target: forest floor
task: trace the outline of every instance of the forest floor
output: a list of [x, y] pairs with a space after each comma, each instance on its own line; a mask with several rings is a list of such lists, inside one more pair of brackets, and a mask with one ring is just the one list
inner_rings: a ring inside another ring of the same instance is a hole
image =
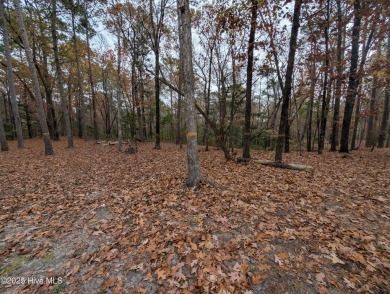
[[[186, 169], [186, 152], [172, 144], [162, 144], [162, 150], [153, 150], [153, 142], [138, 144], [138, 153], [133, 155], [118, 152], [115, 146], [106, 146], [75, 140], [75, 149], [67, 150], [65, 139], [54, 143], [55, 156], [43, 156], [43, 141], [27, 140], [25, 150], [16, 150], [16, 142], [10, 142], [10, 151], [0, 153], [0, 293], [316, 293], [390, 293], [390, 214], [389, 207], [390, 185], [390, 150], [357, 150], [344, 158], [340, 153], [326, 152], [322, 155], [293, 152], [284, 156], [287, 162], [311, 165], [313, 170], [297, 171], [274, 168], [254, 163], [240, 164], [225, 161], [222, 152], [214, 149], [206, 152], [200, 147], [203, 176], [207, 179], [196, 192], [185, 187]], [[258, 159], [273, 159], [273, 152], [252, 151], [252, 157]]]

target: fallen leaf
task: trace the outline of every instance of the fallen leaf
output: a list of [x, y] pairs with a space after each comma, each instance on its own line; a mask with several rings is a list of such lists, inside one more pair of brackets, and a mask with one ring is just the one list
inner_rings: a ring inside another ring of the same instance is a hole
[[262, 283], [267, 279], [267, 275], [257, 274], [252, 276], [251, 281], [253, 285], [258, 285]]
[[317, 282], [322, 283], [326, 283], [324, 282], [325, 274], [321, 272], [321, 273], [316, 274], [316, 278]]
[[333, 264], [345, 264], [345, 262], [340, 259], [334, 254], [333, 254], [329, 256], [326, 256], [327, 258], [331, 260]]
[[103, 284], [102, 288], [105, 289], [109, 288], [113, 286], [115, 284], [116, 280], [117, 279], [113, 278], [108, 280]]

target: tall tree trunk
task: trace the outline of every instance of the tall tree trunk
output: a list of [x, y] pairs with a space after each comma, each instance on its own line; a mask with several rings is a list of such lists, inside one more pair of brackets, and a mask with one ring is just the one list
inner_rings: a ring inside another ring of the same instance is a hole
[[[182, 104], [183, 96], [181, 93], [177, 92], [178, 96], [178, 105], [177, 114], [176, 135], [176, 144], [180, 146], [180, 150], [182, 147]], [[181, 62], [182, 58], [182, 50], [180, 50], [179, 55], [179, 60], [180, 58], [179, 65], [179, 78], [178, 85], [179, 91], [183, 92], [183, 62]], [[178, 17], [178, 27], [180, 30], [181, 26], [181, 19], [182, 18]], [[179, 31], [179, 38], [181, 38], [181, 33], [183, 32]]]
[[89, 22], [87, 13], [88, 9], [88, 1], [85, 1], [86, 21], [86, 35], [87, 49], [88, 71], [89, 82], [91, 90], [92, 106], [93, 127], [94, 129], [94, 139], [97, 140], [99, 139], [99, 133], [97, 121], [96, 101], [96, 97], [93, 78], [92, 69], [91, 53], [90, 46], [90, 45]]
[[1, 151], [9, 151], [9, 148], [8, 143], [6, 138], [6, 134], [4, 128], [2, 114], [0, 110], [0, 141]]
[[[33, 60], [36, 70], [38, 77], [41, 81], [45, 92], [45, 97], [46, 103], [44, 104], [46, 107], [47, 122], [50, 135], [51, 139], [56, 141], [59, 140], [59, 134], [57, 128], [57, 123], [52, 94], [53, 91], [52, 86], [49, 80], [49, 75], [48, 54], [46, 46], [40, 46], [40, 50], [41, 54], [40, 58], [42, 67], [40, 66], [37, 60], [37, 53], [36, 36], [34, 32], [32, 34], [32, 48]], [[41, 27], [40, 33], [43, 33]]]
[[289, 117], [290, 108], [290, 106], [287, 114], [287, 118], [288, 122], [287, 122], [285, 131], [284, 140], [285, 138], [284, 147], [284, 151], [285, 153], [289, 153], [290, 151], [290, 143], [289, 145], [290, 137], [290, 125], [292, 121]]
[[29, 138], [31, 139], [33, 138], [33, 134], [31, 121], [31, 117], [29, 108], [27, 100], [27, 98], [24, 104], [24, 109], [26, 117], [26, 121], [28, 133]]
[[370, 107], [368, 121], [367, 131], [366, 138], [365, 147], [372, 147], [374, 144], [375, 133], [374, 128], [374, 120], [377, 116], [376, 111], [376, 103], [377, 95], [376, 91], [377, 83], [377, 79], [375, 76], [373, 77], [371, 94]]
[[159, 56], [160, 54], [159, 49], [159, 45], [155, 45], [155, 56], [155, 100], [156, 110], [156, 127], [155, 149], [161, 149], [160, 138], [160, 125], [161, 121], [160, 116], [160, 82], [159, 77], [160, 73]]
[[227, 97], [226, 82], [226, 78], [224, 74], [223, 68], [220, 69], [220, 73], [221, 79], [220, 78], [221, 90], [221, 95], [219, 95], [219, 104], [220, 108], [219, 117], [219, 130], [218, 132], [220, 137], [220, 141], [222, 145], [220, 147], [225, 150], [229, 150], [226, 148], [226, 128], [225, 121], [226, 123], [227, 103]]
[[53, 98], [52, 96], [53, 94], [52, 86], [49, 83], [49, 72], [46, 47], [42, 49], [43, 65], [43, 69], [41, 70], [37, 62], [35, 52], [33, 49], [33, 58], [38, 75], [41, 79], [45, 92], [46, 97], [47, 121], [50, 135], [51, 139], [57, 141], [59, 140], [59, 136], [57, 124], [57, 120], [54, 107]]
[[144, 85], [142, 79], [142, 64], [139, 69], [140, 81], [140, 89], [139, 96], [137, 96], [137, 111], [139, 128], [139, 140], [144, 141], [146, 136], [146, 131], [144, 125], [145, 121], [144, 120], [143, 108], [144, 96]]
[[321, 121], [319, 133], [318, 154], [322, 154], [324, 148], [326, 128], [328, 111], [329, 106], [329, 102], [327, 98], [328, 79], [329, 67], [329, 29], [330, 9], [330, 5], [329, 0], [327, 0], [326, 5], [326, 26], [324, 30], [325, 42], [325, 53], [326, 57], [325, 64], [325, 69], [323, 87], [322, 101], [321, 114]]
[[283, 93], [283, 98], [281, 114], [278, 135], [275, 152], [275, 162], [282, 162], [283, 153], [285, 138], [286, 129], [289, 122], [288, 117], [289, 103], [291, 94], [292, 86], [292, 79], [295, 57], [299, 27], [300, 25], [299, 20], [301, 8], [302, 0], [295, 0], [292, 28], [291, 29], [290, 46], [287, 67], [286, 73], [285, 82]]
[[[378, 148], [384, 148], [385, 144], [386, 134], [388, 130], [388, 124], [390, 109], [390, 78], [388, 78], [387, 81], [386, 85], [385, 94], [384, 109], [381, 124], [380, 131], [378, 141]], [[390, 62], [390, 29], [388, 33], [387, 52], [387, 63], [389, 66]]]
[[254, 61], [253, 54], [254, 56], [254, 46], [255, 36], [257, 24], [257, 20], [258, 0], [251, 0], [251, 22], [249, 39], [248, 46], [247, 57], [248, 55], [246, 78], [246, 93], [245, 114], [245, 118], [243, 140], [243, 159], [250, 159], [250, 152], [251, 130], [251, 115], [252, 93], [253, 65]]
[[180, 43], [180, 50], [182, 51], [183, 63], [183, 90], [186, 96], [184, 102], [186, 111], [187, 143], [187, 153], [188, 171], [187, 186], [192, 187], [198, 187], [201, 178], [201, 174], [197, 141], [197, 131], [195, 113], [194, 81], [194, 77], [192, 59], [192, 48], [191, 25], [190, 15], [189, 0], [177, 0], [178, 9], [178, 13], [181, 20], [180, 22], [181, 26], [179, 29]]
[[231, 150], [232, 157], [235, 152], [234, 151], [234, 147], [235, 137], [233, 131], [234, 131], [232, 126], [234, 122], [234, 118], [236, 110], [237, 88], [237, 69], [236, 62], [235, 41], [235, 37], [233, 32], [230, 37], [232, 43], [231, 44], [232, 48], [231, 49], [232, 73], [231, 97], [230, 108], [230, 113], [228, 129], [229, 147]]
[[356, 149], [356, 145], [357, 135], [359, 123], [361, 104], [361, 99], [360, 95], [358, 95], [357, 100], [355, 111], [355, 117], [353, 129], [351, 143], [351, 150], [355, 150]]
[[360, 0], [356, 0], [354, 4], [354, 22], [352, 34], [352, 39], [351, 60], [349, 78], [348, 88], [345, 105], [343, 122], [341, 138], [340, 147], [340, 152], [349, 153], [349, 135], [350, 127], [355, 100], [357, 90], [358, 82], [357, 72], [359, 53], [359, 44], [360, 28], [361, 20], [360, 11], [361, 7], [360, 4]]
[[307, 151], [310, 152], [312, 151], [312, 130], [313, 112], [314, 102], [315, 88], [317, 80], [316, 75], [316, 65], [315, 54], [312, 54], [313, 62], [312, 60], [312, 65], [310, 71], [310, 77], [311, 83], [310, 90], [309, 107], [308, 111], [309, 111], [308, 117], [307, 138]]
[[[176, 117], [177, 121], [176, 122], [176, 145], [179, 145], [181, 150], [182, 146], [182, 103], [183, 95], [179, 92], [183, 92], [183, 69], [182, 54], [182, 50], [179, 50], [179, 62], [178, 73], [179, 71], [178, 87], [179, 91], [177, 92], [177, 97], [178, 101]], [[180, 28], [182, 27], [181, 22], [181, 17], [179, 16], [178, 15], [177, 22], [179, 30], [179, 38], [181, 38], [181, 33]]]
[[20, 149], [24, 148], [24, 144], [22, 127], [21, 122], [18, 105], [17, 103], [16, 96], [15, 85], [13, 73], [12, 60], [9, 43], [9, 35], [7, 21], [5, 11], [4, 2], [0, 0], [0, 9], [1, 19], [3, 31], [3, 41], [5, 49], [6, 60], [7, 68], [7, 75], [11, 104], [14, 120], [17, 137], [18, 144], [18, 148]]
[[72, 20], [72, 35], [73, 43], [75, 54], [76, 67], [79, 99], [79, 132], [78, 136], [84, 139], [88, 138], [87, 137], [86, 130], [86, 116], [84, 96], [83, 85], [83, 81], [81, 73], [80, 59], [80, 55], [79, 50], [77, 39], [75, 19], [75, 10], [76, 8], [73, 0], [71, 0], [72, 4], [71, 14]]
[[67, 144], [68, 148], [73, 148], [73, 138], [71, 125], [67, 103], [64, 90], [62, 72], [59, 58], [58, 47], [58, 39], [56, 26], [57, 14], [57, 0], [52, 0], [52, 10], [51, 27], [52, 31], [53, 47], [55, 63], [57, 79], [59, 93], [64, 117], [66, 130], [67, 140]]
[[7, 96], [9, 96], [5, 94], [4, 96], [3, 94], [3, 101], [5, 116], [4, 120], [7, 121], [11, 120], [10, 119], [10, 116], [7, 109], [9, 108], [7, 106], [8, 102]]
[[359, 87], [363, 78], [363, 73], [364, 67], [371, 44], [372, 40], [373, 40], [374, 28], [372, 28], [365, 44], [365, 38], [362, 39], [364, 39], [363, 44], [362, 56], [357, 75], [358, 80], [357, 83], [357, 100], [355, 113], [355, 117], [353, 130], [351, 146], [351, 150], [355, 150], [357, 148], [356, 145], [357, 136], [360, 117], [361, 103], [361, 97], [360, 93], [361, 91], [361, 87]]
[[[210, 103], [211, 85], [212, 65], [213, 52], [214, 48], [214, 43], [213, 45], [210, 49], [210, 56], [209, 60], [208, 77], [207, 86], [206, 105], [206, 115], [209, 116], [210, 112]], [[209, 149], [209, 125], [206, 120], [205, 123], [205, 146], [206, 144], [205, 150], [208, 151]]]
[[53, 155], [54, 152], [48, 129], [42, 98], [39, 86], [39, 82], [33, 60], [31, 49], [28, 38], [24, 23], [22, 12], [19, 0], [13, 0], [15, 6], [19, 28], [21, 35], [28, 63], [29, 71], [32, 79], [34, 94], [36, 101], [39, 119], [41, 129], [45, 148], [45, 155]]
[[331, 151], [336, 151], [339, 141], [338, 137], [339, 131], [340, 109], [341, 94], [342, 80], [342, 34], [343, 30], [342, 21], [341, 0], [337, 0], [337, 25], [338, 29], [337, 36], [337, 50], [336, 73], [335, 98], [333, 117], [332, 129], [331, 142]]
[[118, 110], [117, 118], [118, 130], [118, 150], [121, 151], [122, 149], [122, 121], [121, 117], [122, 103], [122, 91], [120, 74], [121, 72], [121, 47], [120, 36], [120, 32], [118, 31], [118, 42], [117, 63], [117, 90]]

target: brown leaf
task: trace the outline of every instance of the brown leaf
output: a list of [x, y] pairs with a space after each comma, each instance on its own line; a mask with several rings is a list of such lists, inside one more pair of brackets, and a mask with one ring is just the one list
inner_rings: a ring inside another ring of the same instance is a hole
[[113, 278], [108, 280], [103, 284], [102, 288], [105, 289], [109, 288], [113, 286], [115, 284], [116, 280], [117, 279]]
[[45, 249], [41, 250], [36, 256], [36, 257], [41, 258], [47, 255], [48, 251]]
[[72, 274], [76, 274], [79, 270], [80, 268], [80, 264], [78, 264], [74, 266], [72, 270]]
[[267, 275], [257, 274], [255, 275], [253, 275], [251, 281], [253, 285], [258, 285], [262, 283], [267, 279]]

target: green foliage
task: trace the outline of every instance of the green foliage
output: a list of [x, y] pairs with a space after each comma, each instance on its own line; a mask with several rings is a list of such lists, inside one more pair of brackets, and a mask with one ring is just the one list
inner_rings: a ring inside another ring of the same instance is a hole
[[24, 264], [29, 262], [30, 260], [31, 259], [27, 256], [18, 256], [13, 262], [6, 267], [0, 271], [0, 276], [9, 276], [17, 270]]
[[166, 125], [173, 124], [175, 121], [174, 115], [173, 114], [169, 112], [170, 113], [168, 113], [164, 116], [162, 118], [161, 123], [163, 126]]
[[66, 281], [63, 281], [62, 283], [55, 286], [52, 291], [54, 293], [64, 293], [67, 291], [65, 291], [68, 285], [67, 285]]
[[4, 128], [6, 135], [7, 140], [11, 140], [15, 138], [16, 136], [16, 132], [12, 123], [8, 121], [6, 122], [4, 122]]

